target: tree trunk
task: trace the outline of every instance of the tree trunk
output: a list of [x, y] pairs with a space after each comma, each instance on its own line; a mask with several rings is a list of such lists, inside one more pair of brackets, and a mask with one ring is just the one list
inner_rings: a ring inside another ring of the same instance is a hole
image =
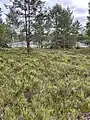
[[58, 24], [57, 16], [58, 16], [56, 12], [56, 22], [55, 20], [56, 24], [56, 38], [55, 36], [56, 40], [55, 46], [57, 49], [58, 45], [58, 26], [57, 28]]
[[41, 48], [43, 48], [43, 44], [41, 39], [41, 43], [39, 44], [41, 44]]
[[27, 41], [27, 51], [28, 55], [30, 51], [30, 43], [31, 42]]
[[65, 36], [64, 34], [64, 36], [64, 51], [66, 47]]
[[31, 31], [30, 26], [31, 28], [31, 21], [30, 16], [31, 18], [30, 14], [31, 16], [30, 9], [31, 9], [30, 6], [30, 0], [28, 0], [28, 15], [29, 13], [28, 18], [28, 40], [27, 44], [28, 54], [30, 50], [29, 46], [30, 48], [30, 43]]
[[26, 31], [26, 36], [27, 48], [27, 52], [29, 55], [29, 45], [28, 38], [28, 34], [27, 21], [27, 9], [26, 4], [26, 0], [24, 1], [25, 9], [25, 28], [26, 26], [25, 30], [26, 29], [25, 33]]

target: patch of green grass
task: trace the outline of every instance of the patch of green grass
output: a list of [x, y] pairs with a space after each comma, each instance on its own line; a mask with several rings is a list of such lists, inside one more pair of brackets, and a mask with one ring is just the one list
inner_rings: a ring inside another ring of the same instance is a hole
[[25, 50], [15, 49], [7, 49], [9, 50], [0, 51], [0, 119], [3, 120], [19, 120], [17, 119], [26, 120], [75, 120], [78, 115], [88, 112], [90, 112], [90, 57], [89, 52], [84, 54], [81, 50], [75, 51], [68, 51], [52, 50], [36, 49], [32, 50], [30, 54], [25, 53]]

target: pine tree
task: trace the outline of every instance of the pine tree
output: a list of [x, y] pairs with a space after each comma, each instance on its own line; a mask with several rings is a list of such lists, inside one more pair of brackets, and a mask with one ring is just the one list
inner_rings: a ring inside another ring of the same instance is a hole
[[0, 24], [2, 24], [2, 9], [0, 7]]
[[43, 42], [44, 44], [45, 46], [45, 41], [49, 42], [48, 41], [47, 38], [48, 40], [49, 28], [50, 27], [49, 23], [50, 25], [49, 21], [50, 23], [48, 16], [49, 18], [48, 13], [48, 11], [45, 7], [44, 9], [44, 4], [42, 9], [42, 5], [39, 12], [39, 13], [35, 18], [35, 23], [33, 24], [34, 28], [34, 35], [35, 33], [34, 37], [36, 42], [38, 43], [39, 47], [43, 48], [41, 47], [43, 47]]
[[90, 37], [90, 3], [88, 3], [89, 8], [88, 11], [89, 15], [87, 16], [87, 20], [88, 20], [86, 24], [86, 31], [88, 36]]
[[23, 24], [24, 30], [26, 34], [27, 49], [28, 54], [30, 50], [30, 44], [32, 33], [32, 29], [33, 31], [32, 25], [34, 21], [36, 14], [38, 14], [38, 12], [40, 8], [41, 4], [42, 4], [44, 3], [40, 0], [14, 0], [12, 3], [14, 4], [8, 8], [12, 8], [10, 7], [14, 8], [14, 13], [21, 18], [19, 19], [22, 20]]

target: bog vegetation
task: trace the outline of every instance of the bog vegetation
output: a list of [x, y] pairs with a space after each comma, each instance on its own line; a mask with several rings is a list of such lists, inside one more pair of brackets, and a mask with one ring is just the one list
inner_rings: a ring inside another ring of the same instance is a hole
[[86, 52], [81, 50], [75, 51], [71, 51], [47, 50], [38, 50], [36, 49], [32, 51], [30, 55], [28, 55], [22, 50], [11, 49], [7, 51], [0, 51], [0, 119], [3, 120], [76, 120], [77, 117], [85, 113], [90, 112], [90, 54]]

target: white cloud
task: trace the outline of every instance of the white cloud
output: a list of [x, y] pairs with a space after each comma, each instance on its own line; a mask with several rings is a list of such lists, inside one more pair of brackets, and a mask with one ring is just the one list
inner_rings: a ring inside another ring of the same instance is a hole
[[82, 8], [86, 8], [87, 10], [88, 6], [89, 0], [72, 0], [73, 4], [77, 6], [78, 7]]
[[2, 17], [4, 21], [5, 19], [5, 8], [2, 2], [0, 2], [0, 8], [2, 8], [3, 13]]
[[[72, 4], [76, 6], [75, 7], [74, 10], [73, 10], [76, 18], [79, 19], [82, 24], [85, 25], [86, 21], [87, 21], [88, 11], [88, 6], [89, 0], [82, 0], [84, 1], [80, 0], [72, 0]], [[76, 11], [76, 9], [77, 9], [77, 10]]]
[[[83, 24], [85, 24], [87, 15], [88, 15], [88, 3], [90, 0], [44, 0], [42, 1], [46, 1], [46, 5], [48, 6], [52, 6], [56, 4], [57, 3], [61, 4], [62, 6], [66, 8], [67, 7], [69, 6], [71, 9], [72, 10], [73, 10], [74, 15], [76, 19], [81, 20], [79, 21]], [[5, 14], [5, 12], [7, 12], [3, 5], [3, 3], [6, 4], [4, 3], [9, 3], [9, 0], [0, 0], [0, 7], [2, 7]]]
[[[80, 20], [81, 24], [84, 25], [85, 25], [87, 19], [88, 11], [88, 4], [90, 1], [90, 0], [55, 0], [57, 4], [58, 3], [62, 5], [62, 6], [66, 8], [67, 7], [69, 6], [72, 11], [73, 11], [75, 18], [76, 19]], [[51, 1], [52, 0], [50, 0], [50, 1]]]

